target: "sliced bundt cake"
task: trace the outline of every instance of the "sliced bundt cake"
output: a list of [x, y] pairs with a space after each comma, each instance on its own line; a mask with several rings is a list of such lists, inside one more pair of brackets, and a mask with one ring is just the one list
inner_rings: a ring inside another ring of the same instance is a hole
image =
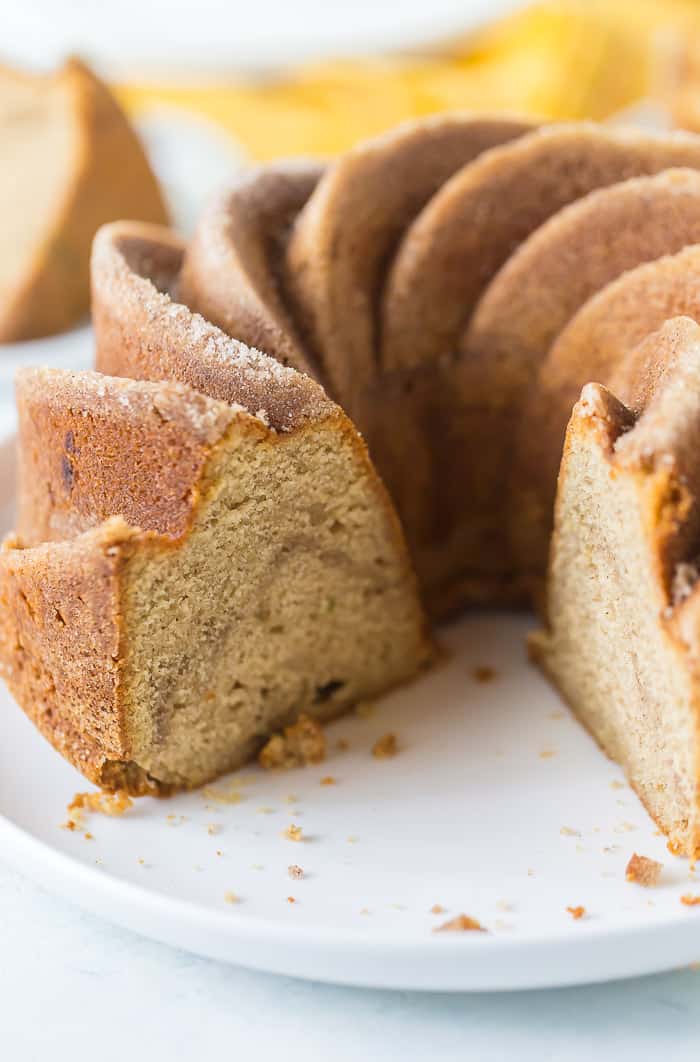
[[0, 555], [0, 659], [10, 690], [44, 735], [91, 779], [104, 787], [157, 792], [197, 785], [249, 758], [272, 731], [303, 713], [325, 719], [414, 676], [431, 654], [415, 582], [398, 521], [359, 436], [341, 410], [312, 381], [238, 345], [153, 290], [149, 309], [160, 306], [172, 329], [160, 339], [187, 376], [183, 320], [212, 352], [200, 369], [218, 378], [226, 400], [211, 398], [180, 382], [151, 382], [53, 370], [25, 370], [18, 379], [20, 477], [18, 531]]
[[599, 384], [586, 385], [570, 419], [559, 481], [547, 593], [545, 629], [532, 638], [533, 655], [607, 753], [623, 765], [632, 784], [676, 851], [700, 856], [700, 589], [697, 548], [700, 520], [700, 328], [686, 317], [671, 322], [645, 342], [638, 358], [637, 393], [630, 408]]
[[0, 135], [3, 145], [3, 161], [0, 170], [2, 213], [0, 228], [0, 343], [40, 336], [67, 328], [89, 311], [89, 263], [92, 238], [100, 224], [123, 217], [164, 223], [167, 213], [157, 184], [139, 141], [109, 90], [81, 63], [73, 59], [54, 75], [35, 76], [0, 69]]
[[[581, 125], [535, 130], [517, 123], [459, 117], [414, 125], [360, 145], [297, 191], [305, 201], [295, 217], [282, 170], [263, 171], [245, 180], [206, 211], [183, 266], [179, 296], [239, 338], [271, 337], [271, 354], [301, 365], [324, 384], [357, 424], [397, 507], [430, 612], [437, 618], [469, 602], [503, 603], [526, 600], [528, 580], [511, 548], [509, 486], [523, 399], [551, 343], [583, 301], [623, 271], [699, 240], [698, 177], [688, 169], [669, 176], [668, 167], [700, 168], [700, 140], [689, 135], [654, 137]], [[264, 218], [283, 217], [274, 232], [258, 219], [260, 197], [268, 199]]]

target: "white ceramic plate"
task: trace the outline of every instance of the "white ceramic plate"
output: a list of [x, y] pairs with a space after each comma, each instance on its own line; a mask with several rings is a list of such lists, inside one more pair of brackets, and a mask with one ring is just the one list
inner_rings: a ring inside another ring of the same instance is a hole
[[[429, 677], [383, 701], [369, 717], [353, 716], [328, 727], [329, 757], [321, 766], [273, 774], [252, 767], [213, 786], [216, 795], [240, 792], [239, 803], [221, 802], [207, 790], [164, 801], [143, 799], [118, 820], [93, 814], [85, 821], [92, 838], [61, 828], [69, 800], [87, 783], [44, 742], [4, 690], [0, 691], [0, 844], [3, 857], [46, 886], [87, 909], [148, 936], [206, 955], [264, 970], [330, 982], [410, 989], [514, 989], [604, 980], [666, 969], [700, 959], [700, 909], [681, 905], [680, 896], [700, 889], [686, 862], [671, 857], [635, 796], [526, 660], [523, 644], [529, 622], [523, 617], [493, 614], [468, 618], [441, 634], [450, 655]], [[665, 863], [661, 886], [648, 891], [625, 881], [625, 865], [634, 850]], [[481, 921], [489, 933], [433, 933], [435, 927], [462, 912]], [[0, 522], [9, 520], [12, 485], [8, 449], [0, 453]], [[394, 731], [401, 751], [394, 759], [374, 759], [370, 751], [376, 737]], [[290, 822], [302, 827], [304, 839], [296, 844], [281, 835]], [[476, 667], [494, 668], [492, 681], [479, 683], [473, 675]], [[575, 921], [566, 908], [582, 905], [587, 916]], [[289, 878], [291, 863], [303, 867], [303, 880]], [[335, 785], [320, 785], [323, 776], [333, 776]]]

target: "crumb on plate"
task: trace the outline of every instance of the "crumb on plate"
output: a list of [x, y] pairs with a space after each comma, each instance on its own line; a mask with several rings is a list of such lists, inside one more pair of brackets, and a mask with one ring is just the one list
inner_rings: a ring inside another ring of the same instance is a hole
[[290, 841], [299, 842], [303, 840], [303, 833], [302, 828], [294, 824], [290, 824], [283, 832], [282, 836]]
[[682, 904], [692, 907], [700, 905], [700, 895], [688, 894], [683, 894], [680, 899]]
[[432, 932], [468, 932], [472, 931], [481, 932], [486, 932], [485, 928], [481, 925], [479, 921], [468, 916], [463, 913], [435, 928]]
[[663, 864], [646, 856], [640, 855], [635, 852], [630, 858], [625, 871], [626, 880], [640, 885], [646, 887], [652, 887], [657, 885], [663, 868]]
[[391, 758], [397, 755], [398, 749], [397, 739], [394, 733], [387, 733], [376, 740], [372, 748], [372, 757], [379, 759]]
[[304, 876], [304, 872], [301, 866], [296, 864], [288, 865], [288, 873], [289, 877], [295, 880], [301, 880]]
[[579, 920], [585, 917], [586, 913], [585, 907], [580, 905], [575, 906], [567, 906], [566, 910], [571, 916], [575, 920]]
[[109, 816], [122, 816], [133, 804], [133, 800], [125, 790], [117, 790], [113, 792], [100, 791], [76, 793], [73, 799], [67, 808], [69, 819], [73, 818], [73, 813], [83, 811], [100, 813]]
[[302, 713], [294, 724], [284, 728], [283, 732], [272, 735], [259, 754], [258, 762], [265, 769], [296, 767], [323, 762], [326, 752], [326, 742], [324, 732], [319, 722]]

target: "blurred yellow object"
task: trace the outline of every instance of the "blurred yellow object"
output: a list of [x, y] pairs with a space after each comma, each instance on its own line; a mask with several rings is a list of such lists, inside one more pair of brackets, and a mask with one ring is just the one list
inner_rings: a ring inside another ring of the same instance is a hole
[[345, 150], [359, 139], [384, 130], [402, 120], [451, 108], [516, 112], [550, 119], [604, 118], [644, 97], [654, 85], [659, 41], [666, 33], [680, 35], [700, 31], [700, 5], [697, 0], [564, 0], [533, 5], [484, 29], [424, 54], [312, 64], [281, 80], [258, 84], [235, 81], [205, 85], [130, 85], [120, 88], [121, 100], [136, 114], [155, 105], [170, 105], [207, 117], [233, 136], [253, 158], [262, 160], [299, 153], [328, 155]]

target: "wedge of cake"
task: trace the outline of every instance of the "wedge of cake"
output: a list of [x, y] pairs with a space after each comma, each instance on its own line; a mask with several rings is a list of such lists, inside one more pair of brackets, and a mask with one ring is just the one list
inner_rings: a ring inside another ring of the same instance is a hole
[[136, 134], [107, 88], [83, 63], [72, 59], [53, 76], [24, 75], [6, 68], [0, 68], [0, 136], [4, 148], [0, 173], [0, 343], [42, 336], [66, 329], [87, 313], [89, 305], [89, 263], [92, 238], [100, 225], [123, 216], [158, 223], [166, 220], [166, 211], [159, 188]]
[[[56, 370], [25, 370], [18, 378], [20, 476], [18, 530], [0, 554], [0, 662], [11, 692], [39, 729], [86, 776], [103, 787], [158, 793], [199, 785], [250, 758], [273, 731], [304, 713], [323, 720], [413, 677], [430, 657], [430, 645], [399, 523], [357, 433], [342, 412], [310, 380], [279, 431], [266, 412], [207, 397], [182, 383], [136, 381]], [[285, 376], [297, 375], [273, 362], [272, 379], [284, 391]]]
[[622, 765], [633, 787], [667, 836], [672, 850], [696, 858], [700, 853], [700, 582], [698, 564], [700, 517], [700, 328], [687, 317], [671, 321], [644, 343], [645, 367], [640, 371], [634, 400], [628, 408], [603, 386], [591, 383], [584, 388], [569, 423], [560, 476], [547, 589], [546, 628], [531, 639], [532, 654], [604, 750]]

